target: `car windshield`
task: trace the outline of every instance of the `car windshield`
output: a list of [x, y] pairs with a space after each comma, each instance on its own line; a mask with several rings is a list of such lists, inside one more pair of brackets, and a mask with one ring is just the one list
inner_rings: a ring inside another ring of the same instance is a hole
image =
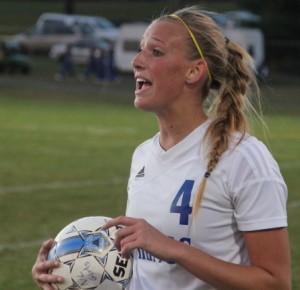
[[95, 18], [96, 21], [98, 26], [103, 29], [115, 28], [114, 27], [114, 25], [109, 21], [105, 19], [97, 18]]

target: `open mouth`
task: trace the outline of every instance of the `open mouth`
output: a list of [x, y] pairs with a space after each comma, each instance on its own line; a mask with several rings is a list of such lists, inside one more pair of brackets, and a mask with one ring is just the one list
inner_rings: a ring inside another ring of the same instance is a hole
[[143, 90], [151, 86], [152, 84], [151, 82], [145, 79], [141, 78], [137, 78], [136, 83], [137, 81], [137, 90]]

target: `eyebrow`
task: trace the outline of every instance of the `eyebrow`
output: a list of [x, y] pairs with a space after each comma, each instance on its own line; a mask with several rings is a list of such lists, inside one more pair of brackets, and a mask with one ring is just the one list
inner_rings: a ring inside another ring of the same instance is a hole
[[166, 42], [162, 39], [160, 39], [156, 37], [154, 37], [150, 38], [158, 42], [164, 43]]
[[[151, 37], [150, 40], [153, 40], [160, 43], [165, 44], [165, 41], [162, 39], [158, 38], [154, 36], [155, 37]], [[142, 44], [144, 40], [144, 37], [142, 37], [140, 44]]]

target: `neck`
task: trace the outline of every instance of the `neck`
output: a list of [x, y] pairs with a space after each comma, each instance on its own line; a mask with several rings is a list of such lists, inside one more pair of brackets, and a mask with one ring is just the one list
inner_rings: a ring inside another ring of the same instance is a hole
[[176, 118], [157, 116], [160, 132], [160, 144], [162, 148], [166, 151], [170, 149], [182, 140], [188, 135], [195, 129], [208, 119], [207, 117], [201, 109], [201, 113], [188, 114], [183, 116], [179, 119], [177, 115]]

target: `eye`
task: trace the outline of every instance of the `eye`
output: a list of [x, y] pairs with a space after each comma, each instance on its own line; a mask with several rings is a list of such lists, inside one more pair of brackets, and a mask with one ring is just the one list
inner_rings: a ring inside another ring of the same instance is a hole
[[157, 57], [161, 56], [164, 54], [162, 52], [156, 49], [155, 48], [152, 52], [153, 55]]

